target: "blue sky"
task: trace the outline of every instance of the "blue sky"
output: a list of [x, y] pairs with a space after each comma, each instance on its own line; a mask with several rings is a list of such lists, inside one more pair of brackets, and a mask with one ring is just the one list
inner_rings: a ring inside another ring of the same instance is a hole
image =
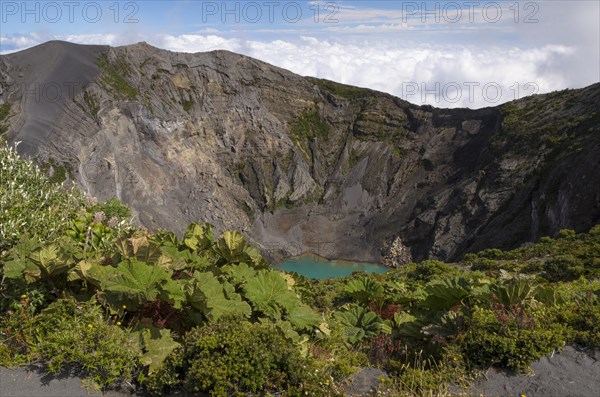
[[177, 51], [194, 52], [224, 49], [248, 55], [299, 73], [390, 92], [412, 102], [451, 107], [475, 107], [490, 106], [533, 93], [580, 87], [600, 81], [600, 4], [599, 0], [493, 1], [290, 1], [285, 0], [245, 1], [12, 1], [0, 0], [0, 53], [10, 53], [53, 39], [89, 44], [124, 45], [144, 41], [161, 48]]

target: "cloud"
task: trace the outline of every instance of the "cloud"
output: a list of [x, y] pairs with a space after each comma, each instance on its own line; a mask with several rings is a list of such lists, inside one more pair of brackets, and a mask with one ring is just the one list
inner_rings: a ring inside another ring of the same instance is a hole
[[199, 36], [193, 35], [175, 36], [165, 35], [155, 39], [154, 45], [175, 51], [194, 52], [219, 48], [248, 55], [303, 75], [313, 76], [387, 92], [415, 103], [447, 107], [482, 107], [495, 105], [533, 93], [542, 93], [569, 87], [586, 85], [594, 82], [580, 82], [566, 71], [551, 66], [567, 61], [576, 49], [567, 46], [549, 45], [528, 49], [495, 47], [487, 48], [457, 46], [405, 45], [400, 46], [394, 41], [367, 41], [343, 43], [304, 36], [295, 42], [282, 40], [260, 41], [229, 39], [218, 36]]

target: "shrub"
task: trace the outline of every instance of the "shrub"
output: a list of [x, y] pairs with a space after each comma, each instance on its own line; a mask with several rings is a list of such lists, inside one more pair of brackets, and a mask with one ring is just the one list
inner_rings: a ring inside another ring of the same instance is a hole
[[66, 191], [59, 184], [51, 183], [48, 178], [33, 162], [24, 160], [19, 157], [15, 148], [8, 147], [5, 143], [0, 141], [0, 253], [14, 245], [20, 238], [25, 233], [41, 241], [48, 240], [60, 235], [68, 226], [68, 220], [76, 214], [79, 209], [84, 208], [85, 202], [84, 196], [74, 190]]
[[85, 373], [99, 386], [106, 387], [121, 381], [130, 380], [136, 376], [140, 366], [141, 351], [136, 338], [126, 329], [108, 321], [104, 312], [98, 305], [90, 302], [86, 303], [78, 303], [72, 300], [63, 299], [52, 304], [39, 315], [36, 320], [36, 329], [37, 339], [35, 349], [43, 359], [47, 360], [49, 372], [56, 373], [66, 366], [74, 366]]
[[558, 238], [565, 239], [574, 239], [576, 236], [576, 234], [574, 230], [568, 229], [561, 229], [558, 234]]
[[476, 270], [484, 271], [497, 270], [501, 268], [501, 264], [498, 261], [490, 259], [484, 258], [479, 258], [477, 259], [472, 261], [471, 264], [471, 270], [477, 271]]
[[27, 294], [22, 294], [20, 299], [14, 302], [13, 307], [0, 315], [0, 365], [9, 367], [26, 363], [31, 362], [31, 345], [33, 327], [34, 323], [33, 314], [35, 307], [31, 304], [31, 300]]
[[542, 263], [536, 260], [534, 261], [529, 262], [523, 267], [522, 272], [525, 273], [537, 273], [542, 271], [544, 267]]
[[117, 198], [113, 198], [103, 203], [99, 203], [93, 206], [90, 210], [91, 213], [96, 213], [103, 212], [107, 220], [108, 219], [115, 218], [120, 220], [125, 219], [131, 217], [131, 211], [128, 206], [123, 205]]
[[463, 354], [467, 362], [478, 367], [496, 366], [522, 372], [535, 360], [559, 347], [564, 344], [564, 327], [549, 322], [540, 308], [535, 313], [520, 307], [515, 310], [504, 311], [476, 308], [469, 324], [469, 329], [463, 339]]
[[259, 394], [267, 392], [279, 392], [302, 393], [319, 384], [317, 373], [310, 360], [303, 357], [296, 345], [287, 340], [272, 323], [251, 323], [242, 319], [233, 317], [223, 317], [219, 321], [192, 330], [185, 336], [183, 346], [167, 360], [157, 373], [150, 376], [147, 383], [150, 391], [160, 395], [165, 391], [165, 387], [183, 386], [187, 390], [194, 393], [204, 392], [216, 396]]
[[479, 252], [478, 256], [483, 258], [501, 260], [501, 259], [505, 259], [505, 255], [506, 253], [499, 249], [495, 248], [489, 248]]
[[567, 326], [567, 338], [568, 342], [595, 349], [600, 349], [600, 305], [589, 303], [575, 303], [571, 302], [566, 305], [554, 308], [556, 315], [556, 322], [562, 323]]
[[427, 282], [442, 275], [447, 276], [451, 275], [456, 273], [455, 268], [445, 263], [439, 261], [431, 260], [426, 260], [416, 265], [415, 270], [410, 273], [409, 276], [415, 279], [420, 280]]
[[585, 269], [581, 262], [572, 255], [561, 255], [547, 260], [544, 265], [544, 273], [541, 275], [550, 281], [571, 281], [580, 277], [585, 273]]

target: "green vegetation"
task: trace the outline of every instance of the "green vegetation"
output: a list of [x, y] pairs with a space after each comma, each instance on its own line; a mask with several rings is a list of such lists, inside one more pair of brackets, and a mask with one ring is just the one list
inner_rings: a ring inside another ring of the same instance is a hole
[[313, 138], [327, 139], [329, 134], [329, 127], [325, 121], [321, 117], [317, 108], [313, 108], [304, 111], [293, 123], [291, 132], [292, 136], [301, 141], [310, 140], [315, 139]]
[[8, 129], [8, 125], [4, 124], [5, 120], [7, 120], [11, 113], [12, 104], [8, 102], [6, 102], [1, 105], [0, 106], [0, 134], [1, 134], [5, 133]]
[[[215, 395], [236, 395], [259, 394], [265, 390], [272, 389], [284, 391], [292, 395], [321, 393], [326, 394], [328, 389], [333, 392], [332, 386], [321, 386], [329, 379], [320, 373], [313, 360], [306, 357], [274, 324], [267, 322], [251, 323], [242, 318], [228, 317], [207, 326], [195, 329], [186, 334], [183, 344], [186, 348], [178, 348], [168, 359], [156, 375], [149, 380], [149, 387], [156, 395], [161, 395], [165, 389], [181, 384], [188, 390], [194, 392], [210, 392]], [[182, 379], [178, 378], [177, 374], [184, 374]]]
[[98, 388], [106, 388], [124, 381], [135, 382], [154, 396], [184, 390], [218, 396], [245, 395], [342, 395], [346, 378], [367, 365], [384, 369], [390, 377], [382, 380], [382, 392], [391, 395], [432, 395], [447, 393], [449, 383], [461, 385], [489, 366], [525, 371], [534, 360], [568, 343], [600, 348], [600, 224], [584, 235], [565, 230], [556, 239], [544, 238], [536, 244], [506, 252], [494, 248], [468, 255], [458, 265], [429, 260], [380, 274], [357, 273], [345, 278], [316, 281], [274, 270], [238, 231], [229, 231], [216, 238], [211, 224], [192, 223], [182, 238], [163, 230], [153, 233], [133, 228], [125, 219], [131, 213], [116, 200], [97, 205], [50, 182], [43, 172], [3, 145], [0, 152], [0, 210], [2, 238], [0, 262], [0, 365], [19, 365], [37, 361], [45, 362], [52, 373], [68, 366], [82, 371]]
[[31, 162], [21, 160], [14, 148], [9, 148], [4, 142], [0, 142], [0, 252], [12, 246], [25, 234], [38, 240], [47, 240], [59, 236], [65, 232], [68, 227], [69, 220], [74, 219], [76, 215], [85, 205], [86, 199], [77, 191], [66, 191], [60, 186], [49, 181], [44, 172]]
[[100, 107], [97, 103], [97, 99], [95, 94], [85, 91], [84, 93], [84, 97], [83, 97], [88, 109], [93, 117], [97, 116], [100, 109]]
[[124, 78], [129, 75], [129, 67], [124, 63], [111, 63], [106, 56], [103, 56], [98, 59], [97, 64], [104, 72], [100, 80], [100, 83], [117, 98], [123, 100], [134, 100], [137, 98], [138, 94], [137, 90]]
[[289, 193], [286, 197], [276, 201], [275, 200], [271, 201], [271, 202], [267, 208], [268, 210], [272, 212], [278, 209], [279, 208], [285, 208], [290, 209], [294, 207], [294, 203], [289, 197]]
[[181, 104], [185, 112], [190, 113], [190, 109], [191, 110], [193, 105], [193, 101], [191, 100], [183, 100], [182, 99]]
[[0, 106], [0, 121], [5, 121], [8, 117], [10, 114], [10, 113], [12, 106], [9, 102], [6, 102], [1, 105]]
[[291, 125], [291, 131], [290, 135], [294, 143], [303, 153], [306, 159], [309, 160], [312, 158], [312, 152], [310, 148], [310, 142], [316, 139], [321, 140], [327, 140], [329, 136], [329, 125], [322, 118], [317, 107], [317, 103], [313, 108], [307, 109], [302, 112], [298, 118], [293, 121]]
[[348, 160], [347, 166], [344, 172], [348, 172], [354, 168], [364, 157], [364, 156], [360, 151], [355, 149], [351, 149]]
[[52, 184], [62, 184], [67, 179], [67, 175], [68, 171], [63, 165], [59, 165], [54, 159], [51, 159], [40, 168], [45, 174], [49, 174], [51, 171], [51, 175], [48, 177], [48, 181]]
[[372, 95], [372, 91], [368, 89], [342, 84], [327, 80], [312, 78], [310, 78], [318, 87], [331, 93], [337, 96], [352, 100], [353, 99], [363, 98]]
[[494, 142], [499, 145], [507, 145], [511, 152], [518, 153], [535, 148], [543, 148], [548, 151], [566, 145], [577, 145], [576, 139], [579, 135], [598, 129], [598, 119], [600, 115], [596, 110], [593, 104], [583, 102], [577, 106], [588, 106], [576, 112], [571, 111], [575, 104], [575, 90], [563, 90], [541, 96], [533, 95], [519, 101], [506, 103], [501, 108], [504, 117], [501, 132], [494, 137]]
[[[184, 110], [188, 113], [190, 113], [194, 103], [192, 97], [185, 94], [185, 92], [183, 88], [178, 87], [179, 97], [180, 95], [180, 100], [179, 102]], [[190, 99], [186, 99], [186, 95], [188, 98]]]

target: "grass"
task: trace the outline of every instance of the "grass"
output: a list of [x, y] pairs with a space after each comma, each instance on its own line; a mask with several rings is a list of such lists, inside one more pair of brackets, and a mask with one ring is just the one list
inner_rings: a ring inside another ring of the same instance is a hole
[[321, 117], [317, 109], [312, 109], [306, 110], [293, 122], [291, 134], [299, 140], [309, 140], [316, 137], [320, 138], [327, 139], [329, 135], [329, 127], [325, 121]]
[[135, 100], [138, 95], [137, 90], [123, 77], [128, 75], [129, 73], [127, 65], [123, 63], [111, 64], [106, 56], [103, 56], [98, 59], [97, 63], [104, 73], [101, 80], [107, 87], [117, 98], [127, 100]]
[[3, 103], [5, 104], [0, 105], [0, 121], [4, 121], [7, 119], [10, 114], [11, 108], [12, 108], [12, 104], [8, 102]]
[[359, 151], [355, 149], [352, 149], [349, 156], [348, 163], [348, 171], [352, 170], [364, 157], [364, 155]]
[[5, 104], [0, 105], [0, 134], [4, 134], [8, 129], [9, 125], [2, 123], [3, 122], [10, 116], [11, 112], [12, 104], [8, 102], [3, 103]]
[[[531, 96], [518, 101], [509, 102], [501, 106], [503, 117], [501, 132], [493, 138], [494, 143], [498, 145], [507, 146], [512, 153], [519, 154], [527, 154], [532, 150], [542, 149], [545, 153], [574, 143], [575, 138], [597, 125], [598, 117], [592, 106], [588, 104], [588, 109], [576, 109], [573, 102], [574, 94], [573, 90], [564, 90], [555, 92], [542, 96]], [[574, 112], [584, 115], [577, 116]], [[581, 102], [584, 107], [585, 102]]]
[[67, 178], [67, 170], [63, 165], [59, 165], [55, 160], [51, 159], [46, 163], [41, 168], [44, 173], [48, 173], [51, 167], [52, 169], [52, 175], [48, 177], [49, 182], [53, 184], [62, 184]]
[[181, 104], [184, 110], [188, 113], [190, 113], [190, 109], [191, 110], [193, 105], [193, 101], [191, 100], [183, 100], [182, 99]]
[[95, 118], [98, 114], [100, 108], [96, 101], [96, 96], [86, 91], [84, 93], [84, 100], [89, 110]]
[[319, 79], [312, 78], [311, 80], [320, 88], [329, 92], [337, 96], [352, 100], [372, 95], [372, 91], [368, 89], [342, 84], [327, 80]]
[[329, 125], [322, 119], [315, 104], [314, 108], [305, 110], [292, 122], [291, 131], [291, 136], [294, 143], [302, 152], [307, 160], [310, 160], [311, 156], [309, 146], [309, 142], [314, 139], [320, 139], [327, 140], [329, 136]]

